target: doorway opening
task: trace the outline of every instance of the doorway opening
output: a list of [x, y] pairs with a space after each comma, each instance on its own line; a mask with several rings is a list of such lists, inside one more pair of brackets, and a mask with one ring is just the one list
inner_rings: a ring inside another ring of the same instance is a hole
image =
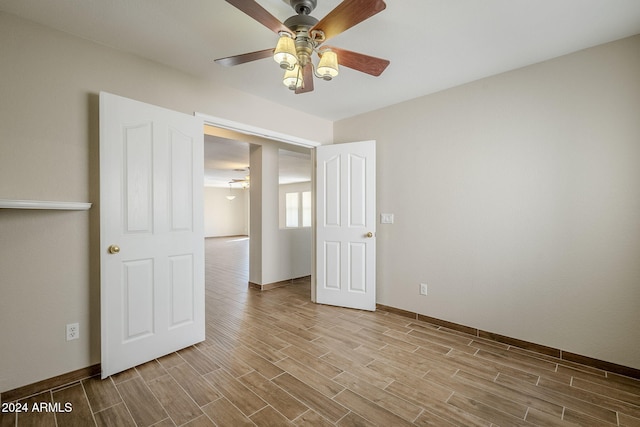
[[[310, 224], [304, 227], [286, 227], [279, 219], [286, 211], [286, 194], [290, 189], [302, 190], [308, 200], [312, 189], [312, 148], [320, 144], [262, 130], [220, 119], [203, 116], [205, 120], [205, 237], [233, 236], [249, 238], [250, 242], [249, 284], [265, 289], [281, 286], [297, 279], [305, 279], [307, 283], [312, 282], [313, 270], [313, 233]], [[216, 207], [223, 212], [212, 212], [212, 207]], [[231, 223], [223, 224], [226, 218]]]

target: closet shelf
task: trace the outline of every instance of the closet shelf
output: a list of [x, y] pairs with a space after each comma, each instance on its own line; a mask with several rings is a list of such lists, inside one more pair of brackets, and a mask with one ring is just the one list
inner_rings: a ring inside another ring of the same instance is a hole
[[9, 209], [29, 209], [52, 210], [89, 210], [92, 205], [91, 203], [81, 202], [47, 201], [31, 200], [0, 199], [0, 208]]

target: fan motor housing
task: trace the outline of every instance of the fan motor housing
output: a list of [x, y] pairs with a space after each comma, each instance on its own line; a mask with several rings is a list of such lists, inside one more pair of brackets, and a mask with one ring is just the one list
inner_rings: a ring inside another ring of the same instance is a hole
[[303, 30], [307, 31], [315, 25], [318, 21], [317, 19], [311, 16], [307, 15], [294, 15], [284, 21], [283, 24], [294, 32], [299, 32], [297, 31]]
[[302, 67], [304, 67], [310, 60], [316, 44], [315, 42], [309, 33], [309, 30], [319, 21], [315, 18], [308, 15], [295, 15], [284, 21], [284, 25], [293, 31], [295, 35], [295, 45], [298, 58]]

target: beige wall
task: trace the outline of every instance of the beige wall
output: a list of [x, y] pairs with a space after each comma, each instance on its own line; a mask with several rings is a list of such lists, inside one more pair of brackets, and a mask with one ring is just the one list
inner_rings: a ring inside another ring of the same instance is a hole
[[[434, 94], [336, 123], [333, 131], [337, 142], [372, 139], [378, 140], [378, 211], [395, 213], [395, 225], [378, 225], [378, 302], [383, 304], [640, 369], [640, 141], [640, 35]], [[418, 296], [420, 282], [429, 284], [429, 296]]]
[[205, 237], [213, 237], [243, 235], [248, 235], [249, 231], [249, 191], [236, 187], [231, 190], [235, 198], [231, 202], [225, 197], [230, 194], [228, 188], [204, 187], [204, 223]]
[[[326, 143], [332, 140], [332, 123], [269, 102], [163, 66], [0, 13], [0, 199], [34, 199], [94, 202], [94, 207], [88, 212], [67, 212], [0, 210], [0, 392], [98, 363], [100, 359], [99, 337], [98, 178], [98, 92], [105, 91], [190, 114], [195, 111], [307, 139]], [[80, 340], [65, 342], [65, 324], [80, 321]]]

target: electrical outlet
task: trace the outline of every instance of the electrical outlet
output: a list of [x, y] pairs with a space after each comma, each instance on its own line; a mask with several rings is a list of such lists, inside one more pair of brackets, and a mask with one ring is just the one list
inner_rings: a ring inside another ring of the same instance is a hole
[[419, 288], [420, 295], [428, 295], [428, 289], [427, 284], [423, 283], [420, 284], [420, 290]]
[[66, 339], [67, 341], [79, 339], [79, 323], [73, 323], [71, 324], [67, 324], [66, 327]]

